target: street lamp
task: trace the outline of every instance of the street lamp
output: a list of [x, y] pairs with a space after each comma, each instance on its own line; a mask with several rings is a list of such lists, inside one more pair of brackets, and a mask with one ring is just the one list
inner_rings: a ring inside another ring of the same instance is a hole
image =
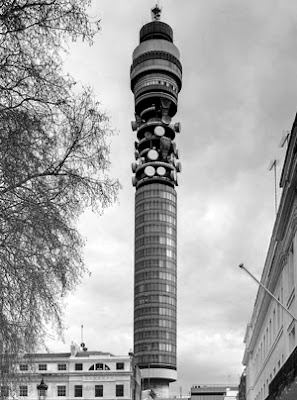
[[42, 378], [40, 383], [41, 384], [37, 385], [38, 395], [39, 400], [45, 400], [46, 396], [46, 392], [48, 388], [48, 385], [45, 384], [43, 378]]

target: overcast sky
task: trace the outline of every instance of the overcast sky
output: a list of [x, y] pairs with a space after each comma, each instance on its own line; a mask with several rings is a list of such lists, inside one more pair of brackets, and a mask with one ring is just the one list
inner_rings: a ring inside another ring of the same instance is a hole
[[[187, 394], [194, 383], [238, 383], [243, 367], [241, 363], [244, 350], [243, 338], [256, 296], [257, 286], [237, 265], [242, 261], [251, 272], [260, 278], [275, 218], [273, 171], [268, 171], [270, 161], [276, 158], [279, 162], [277, 170], [278, 181], [286, 149], [278, 147], [283, 131], [291, 130], [297, 107], [297, 53], [296, 49], [297, 27], [297, 2], [293, 0], [161, 0], [162, 20], [173, 28], [174, 40], [180, 51], [183, 68], [183, 86], [179, 98], [179, 108], [173, 122], [181, 121], [182, 131], [175, 140], [180, 151], [183, 170], [179, 176], [178, 199], [178, 381], [172, 385], [172, 394]], [[84, 340], [89, 350], [101, 350], [121, 355], [133, 348], [134, 189], [131, 184], [135, 134], [129, 126], [134, 116], [133, 94], [130, 90], [129, 72], [134, 48], [138, 45], [140, 27], [151, 20], [150, 10], [155, 4], [155, 0], [93, 0], [91, 15], [102, 19], [102, 30], [92, 47], [78, 43], [71, 45], [66, 67], [76, 80], [94, 87], [103, 109], [107, 110], [118, 133], [111, 141], [111, 176], [119, 178], [122, 186], [118, 202], [100, 217], [86, 211], [80, 222], [80, 231], [86, 240], [85, 260], [92, 273], [68, 300], [65, 312], [65, 342], [49, 342], [50, 351], [67, 351], [72, 339], [80, 344], [80, 325], [84, 324]]]

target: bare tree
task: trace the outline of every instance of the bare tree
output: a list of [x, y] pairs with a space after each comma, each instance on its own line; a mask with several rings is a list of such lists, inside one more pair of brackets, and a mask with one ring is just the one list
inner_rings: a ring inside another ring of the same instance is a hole
[[84, 39], [91, 45], [94, 36], [100, 28], [98, 21], [91, 21], [87, 14], [88, 0], [2, 0], [0, 7], [0, 237], [0, 349], [2, 354], [0, 384], [4, 383], [9, 374], [5, 365], [12, 365], [20, 354], [34, 351], [44, 337], [44, 323], [54, 322], [57, 329], [61, 328], [61, 314], [63, 297], [76, 286], [86, 270], [81, 254], [83, 242], [75, 226], [76, 220], [87, 206], [100, 212], [115, 201], [120, 184], [108, 177], [109, 158], [108, 138], [112, 133], [108, 116], [101, 110], [90, 88], [83, 89], [80, 94], [74, 94], [73, 87], [75, 83], [72, 78], [63, 73], [61, 55], [68, 40]]

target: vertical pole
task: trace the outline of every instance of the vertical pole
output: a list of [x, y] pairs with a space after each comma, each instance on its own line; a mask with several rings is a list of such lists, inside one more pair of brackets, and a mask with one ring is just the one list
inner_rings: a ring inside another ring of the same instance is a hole
[[275, 160], [274, 167], [274, 172], [275, 188], [275, 212], [277, 215], [277, 185], [276, 170], [276, 162]]
[[276, 169], [277, 161], [276, 159], [272, 161], [269, 167], [269, 171], [272, 171], [270, 170], [274, 169], [274, 186], [275, 208], [275, 212], [277, 215], [277, 184]]

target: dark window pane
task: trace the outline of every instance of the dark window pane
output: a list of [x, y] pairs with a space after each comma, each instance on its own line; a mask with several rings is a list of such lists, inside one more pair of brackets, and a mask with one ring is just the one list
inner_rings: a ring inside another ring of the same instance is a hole
[[116, 385], [116, 397], [120, 397], [124, 396], [124, 385]]
[[74, 395], [76, 397], [82, 397], [82, 385], [75, 385], [74, 390], [75, 388]]
[[8, 386], [1, 386], [1, 397], [2, 399], [8, 397], [9, 395], [9, 390]]
[[103, 385], [95, 385], [95, 397], [103, 397]]
[[57, 386], [57, 396], [66, 396], [66, 386]]
[[19, 389], [20, 396], [28, 396], [28, 387], [26, 385], [22, 385], [19, 387], [20, 391]]

